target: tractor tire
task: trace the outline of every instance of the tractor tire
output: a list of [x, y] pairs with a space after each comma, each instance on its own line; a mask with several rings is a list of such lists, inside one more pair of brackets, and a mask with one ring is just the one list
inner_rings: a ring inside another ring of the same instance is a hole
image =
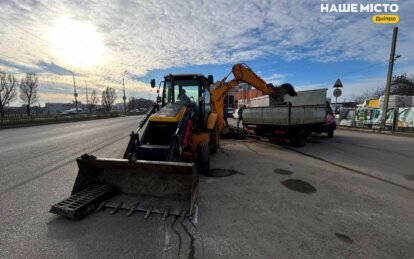
[[217, 152], [219, 146], [219, 142], [220, 134], [218, 132], [218, 127], [217, 123], [216, 123], [213, 130], [210, 131], [210, 141], [209, 143], [210, 151], [213, 155], [214, 154]]
[[210, 153], [209, 146], [205, 143], [200, 143], [198, 146], [198, 153], [197, 168], [199, 173], [205, 175], [209, 175], [210, 165]]

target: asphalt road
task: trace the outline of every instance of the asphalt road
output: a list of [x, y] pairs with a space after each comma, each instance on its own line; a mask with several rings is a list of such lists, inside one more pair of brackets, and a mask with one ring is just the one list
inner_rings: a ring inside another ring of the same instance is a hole
[[75, 158], [86, 152], [102, 157], [122, 157], [130, 131], [136, 128], [140, 117], [129, 117], [5, 130], [0, 130], [0, 258], [75, 258], [178, 258], [308, 258], [412, 258], [414, 254], [414, 172], [411, 165], [414, 157], [413, 138], [409, 138], [343, 131], [337, 131], [335, 138], [313, 137], [305, 148], [297, 149], [257, 140], [223, 140], [219, 152], [213, 156], [211, 166], [216, 177], [201, 176], [198, 209], [194, 219], [181, 222], [172, 216], [163, 222], [160, 215], [151, 215], [146, 221], [139, 212], [128, 218], [122, 213], [111, 215], [106, 211], [93, 214], [80, 221], [73, 221], [48, 213], [50, 206], [69, 195], [77, 172]]

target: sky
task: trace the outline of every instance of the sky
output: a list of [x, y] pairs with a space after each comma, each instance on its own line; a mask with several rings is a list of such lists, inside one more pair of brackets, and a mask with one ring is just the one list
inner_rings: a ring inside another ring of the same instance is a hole
[[[39, 78], [39, 103], [52, 102], [71, 102], [73, 98], [73, 79], [70, 71], [74, 72], [79, 101], [85, 102], [85, 92], [95, 90], [99, 93], [107, 86], [115, 88], [121, 102], [123, 78], [127, 97], [154, 98], [156, 94], [149, 84], [150, 79], [155, 78], [159, 83], [163, 76], [170, 73], [191, 73], [212, 74], [217, 81], [228, 74], [235, 63], [246, 63], [266, 81], [276, 84], [289, 82], [298, 90], [328, 88], [328, 96], [332, 97], [333, 85], [338, 77], [343, 83], [343, 94], [338, 100], [350, 99], [364, 90], [385, 86], [393, 27], [397, 25], [399, 29], [396, 53], [402, 56], [395, 62], [394, 75], [406, 73], [414, 77], [414, 15], [414, 0], [246, 0], [138, 0], [130, 1], [98, 0], [92, 1], [82, 0], [60, 1], [38, 0], [0, 0], [0, 69], [19, 78], [28, 72], [34, 72]], [[375, 24], [370, 18], [377, 13], [321, 13], [321, 4], [333, 4], [350, 3], [398, 4], [400, 21], [396, 24]], [[21, 101], [17, 100], [11, 105], [19, 105]]]

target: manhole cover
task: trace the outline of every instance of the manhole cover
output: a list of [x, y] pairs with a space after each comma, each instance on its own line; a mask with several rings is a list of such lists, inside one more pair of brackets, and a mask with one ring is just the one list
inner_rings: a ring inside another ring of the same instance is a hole
[[281, 181], [281, 184], [290, 189], [298, 192], [310, 194], [310, 193], [314, 193], [316, 192], [316, 188], [310, 184], [304, 181], [297, 179], [288, 179], [290, 180]]

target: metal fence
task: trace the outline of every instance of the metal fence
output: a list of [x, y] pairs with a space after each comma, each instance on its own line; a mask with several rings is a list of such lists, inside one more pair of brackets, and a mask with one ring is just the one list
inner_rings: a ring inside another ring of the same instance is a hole
[[77, 121], [106, 118], [122, 116], [125, 115], [121, 112], [97, 112], [92, 114], [88, 113], [70, 114], [52, 114], [34, 113], [29, 116], [25, 113], [6, 113], [4, 117], [0, 117], [0, 128], [6, 128], [22, 126], [43, 124], [63, 122]]
[[[381, 122], [381, 114], [382, 112], [380, 108], [342, 108], [337, 118], [338, 122], [338, 125], [347, 127], [368, 128], [379, 129]], [[405, 132], [414, 132], [414, 107], [407, 107], [405, 108], [397, 108], [389, 109], [387, 113], [386, 120], [386, 129], [394, 131]]]

